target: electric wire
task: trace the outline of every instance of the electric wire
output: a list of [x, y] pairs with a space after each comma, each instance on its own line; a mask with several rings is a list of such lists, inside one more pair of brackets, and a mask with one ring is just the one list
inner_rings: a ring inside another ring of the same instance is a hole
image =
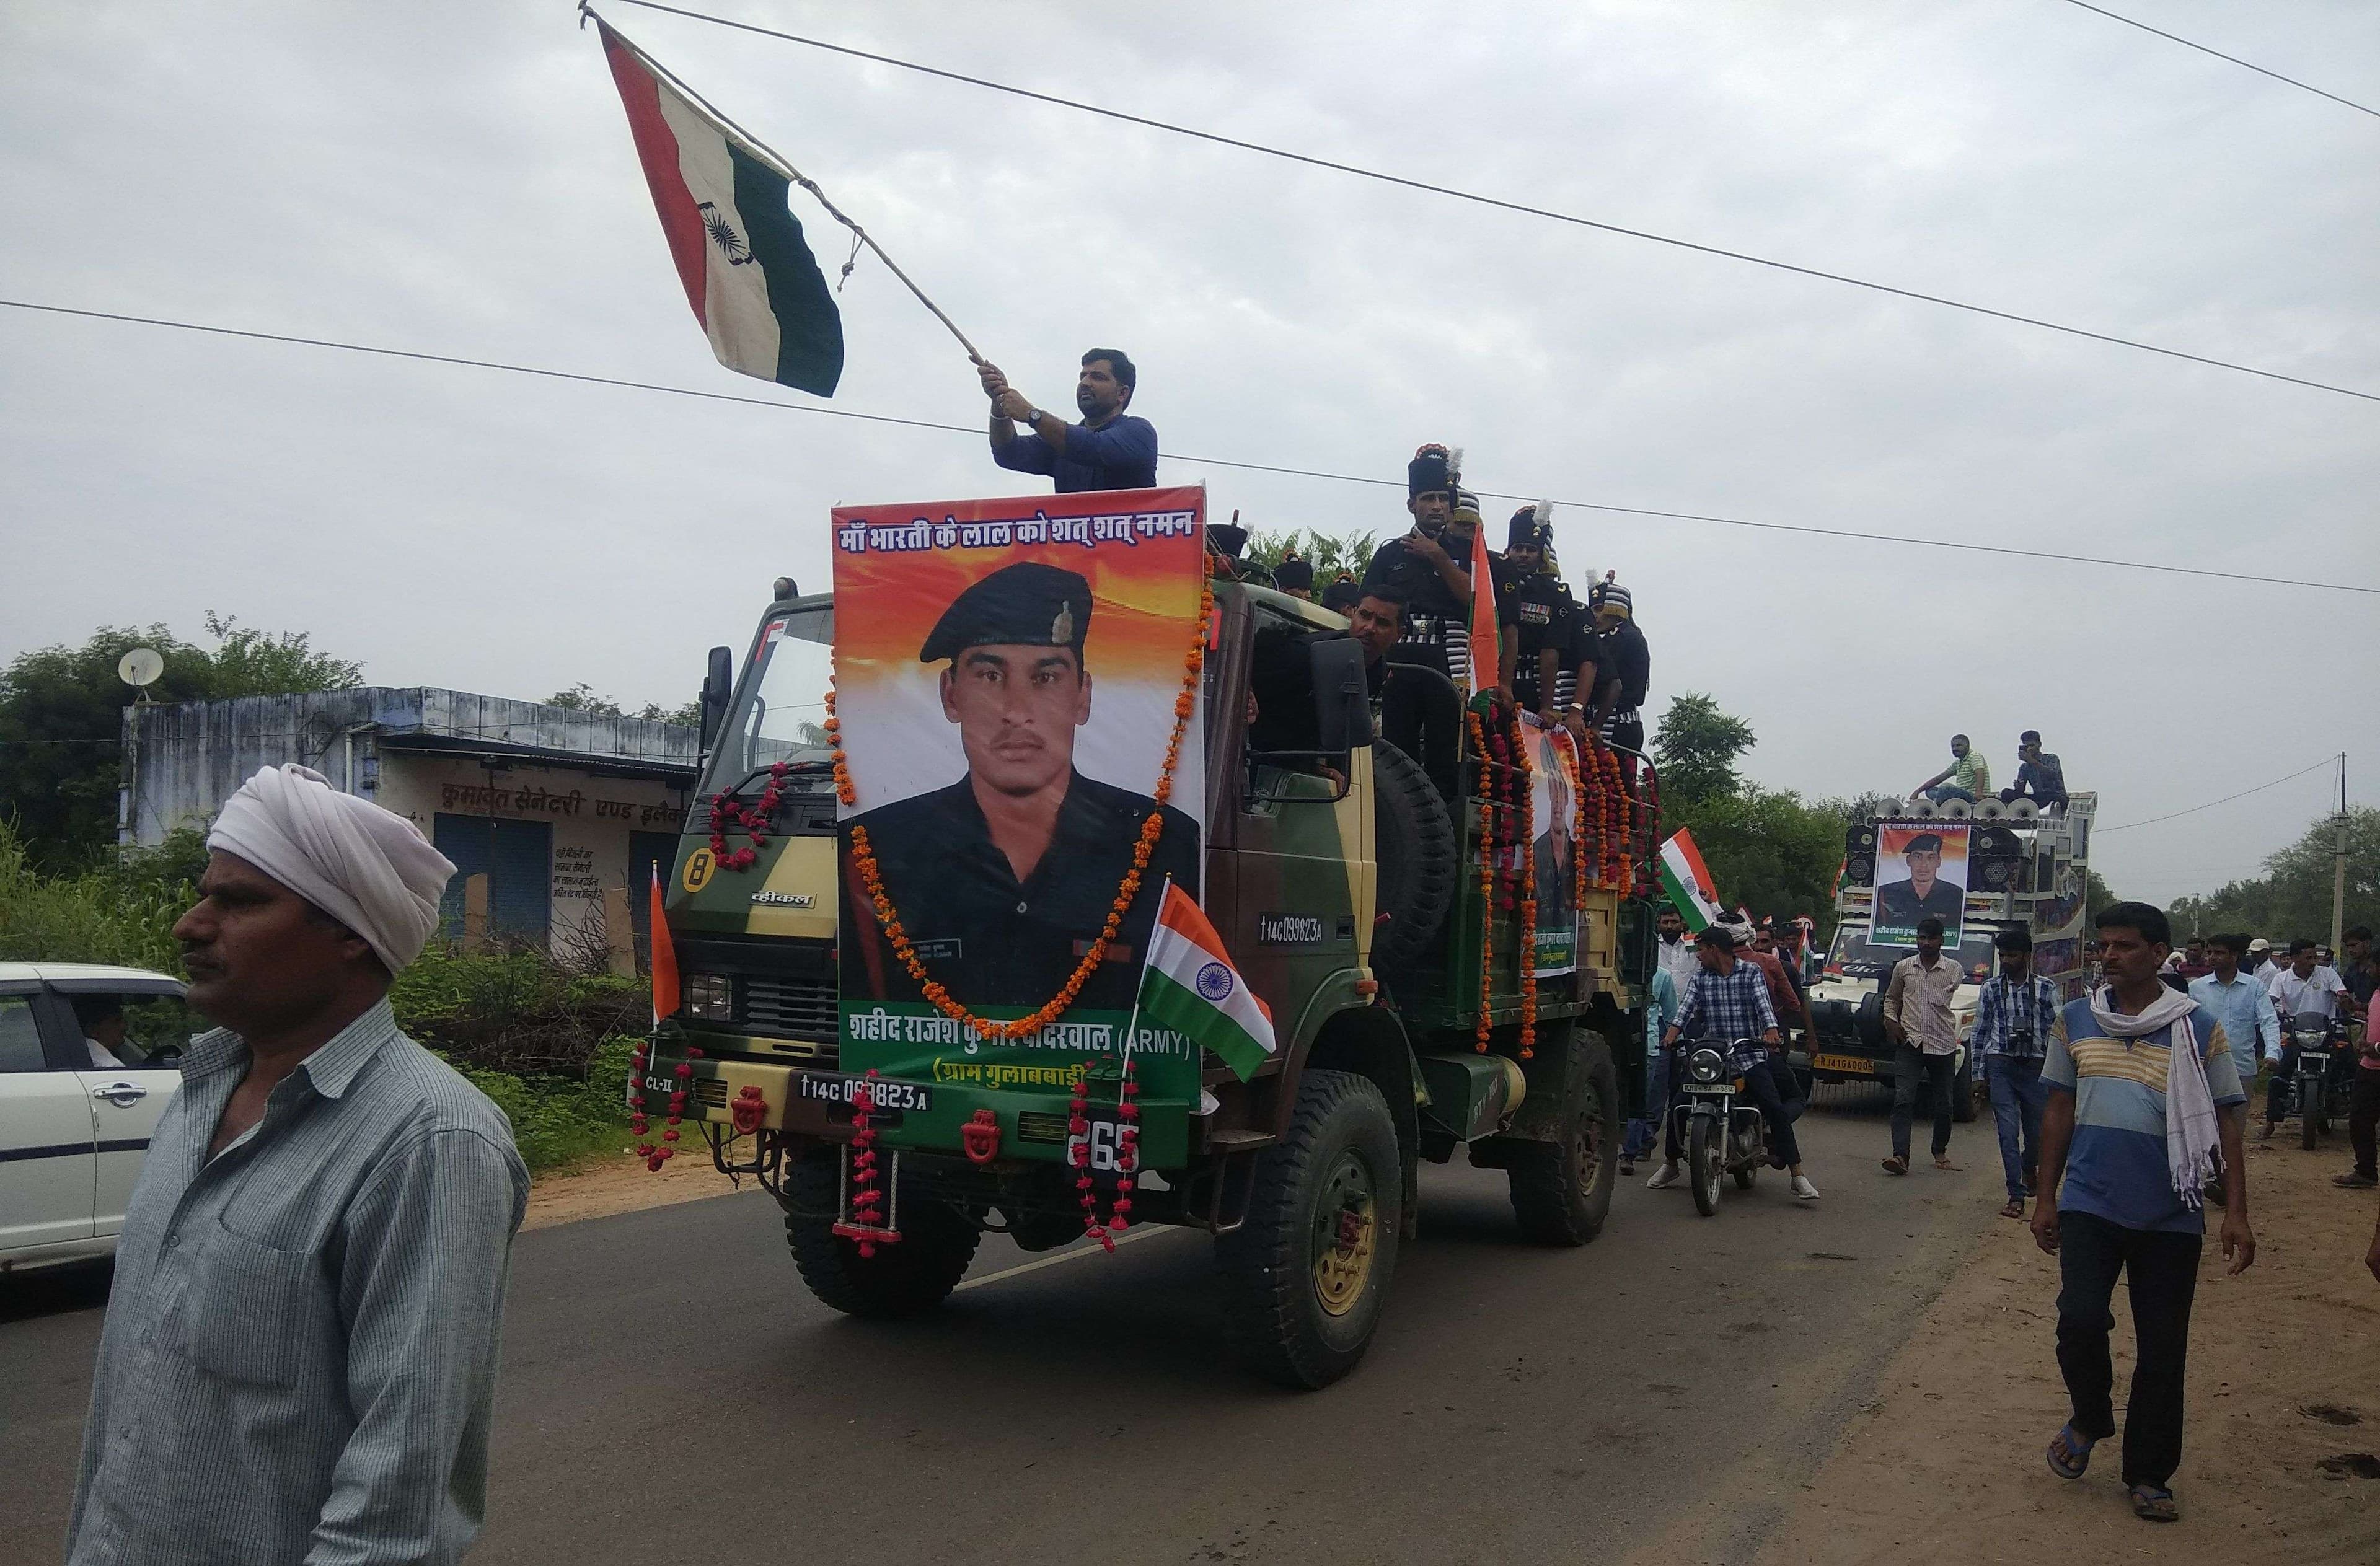
[[[0, 307], [56, 315], [358, 353], [376, 357], [471, 368], [887, 425], [979, 436], [987, 434], [983, 427], [784, 402], [781, 400], [466, 357], [0, 297]], [[1765, 521], [1717, 515], [1631, 506], [1556, 496], [1553, 504], [1614, 515], [1701, 523], [1747, 529], [2050, 561], [2265, 585], [2380, 596], [2380, 587], [2290, 578], [2112, 557], [2100, 557], [1968, 541]], [[1403, 491], [1401, 480], [1164, 452], [1160, 460]], [[1483, 498], [1530, 500], [1537, 495], [1481, 489]]]
[[2318, 770], [2338, 764], [2343, 758], [2335, 754], [2285, 776], [2197, 807], [2158, 817], [2117, 826], [2094, 828], [2095, 835], [2104, 835], [2170, 820], [2195, 814], [2274, 787]]
[[2362, 113], [2380, 117], [2380, 109], [2375, 109], [2245, 60], [2082, 0], [2068, 0], [2082, 8], [2228, 62]]
[[771, 38], [1255, 153], [1459, 200], [1679, 249], [2211, 367], [2378, 403], [2380, 395], [1883, 283], [1487, 195], [1146, 116], [886, 55], [647, 0], [618, 0], [618, 3]]

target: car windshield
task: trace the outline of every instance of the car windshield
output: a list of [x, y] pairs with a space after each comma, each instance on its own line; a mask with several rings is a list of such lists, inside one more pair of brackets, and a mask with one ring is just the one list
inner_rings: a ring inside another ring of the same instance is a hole
[[824, 707], [832, 675], [832, 610], [830, 605], [776, 614], [764, 625], [753, 654], [753, 666], [742, 679], [734, 704], [717, 739], [704, 785], [707, 794], [735, 787], [756, 771], [781, 761], [826, 761], [831, 754]]
[[[1915, 953], [1914, 945], [1870, 942], [1865, 926], [1847, 925], [1839, 928], [1827, 964], [1828, 971], [1862, 976], [1888, 971], [1893, 963]], [[1993, 971], [1994, 958], [1992, 932], [1988, 930], [1967, 930], [1957, 947], [1957, 957], [1971, 981], [1979, 982]]]

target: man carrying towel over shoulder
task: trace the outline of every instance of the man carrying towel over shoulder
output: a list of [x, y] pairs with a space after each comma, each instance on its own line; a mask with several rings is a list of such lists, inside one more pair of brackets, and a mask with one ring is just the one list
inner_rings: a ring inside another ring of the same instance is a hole
[[176, 926], [193, 1006], [220, 1026], [186, 1050], [183, 1087], [160, 1122], [125, 1220], [68, 1531], [69, 1566], [172, 1561], [183, 1566], [455, 1561], [482, 1525], [491, 1411], [508, 1258], [528, 1185], [505, 1118], [486, 1097], [395, 1027], [386, 991], [433, 931], [452, 867], [407, 820], [332, 788], [317, 771], [293, 765], [257, 772], [225, 805], [211, 835], [200, 901]]
[[2073, 1413], [2047, 1448], [2048, 1467], [2063, 1479], [2082, 1476], [2095, 1442], [2113, 1436], [2110, 1301], [2119, 1272], [2127, 1283], [2136, 1339], [2136, 1360], [2122, 1435], [2121, 1476], [2136, 1516], [2171, 1522], [2179, 1514], [2169, 1483], [2181, 1456], [2187, 1341], [2204, 1234], [2203, 1190], [2219, 1172], [2227, 1196], [2220, 1240], [2230, 1275], [2244, 1271], [2256, 1256], [2242, 1170], [2243, 1090], [2221, 1020], [2209, 1007], [2160, 983], [2158, 971], [2171, 943], [2168, 917], [2149, 904], [2119, 901], [2095, 916], [2107, 983], [2060, 1012], [2040, 1079], [2049, 1089], [2043, 1117], [2034, 1235], [2041, 1248], [2060, 1259], [2056, 1352]]

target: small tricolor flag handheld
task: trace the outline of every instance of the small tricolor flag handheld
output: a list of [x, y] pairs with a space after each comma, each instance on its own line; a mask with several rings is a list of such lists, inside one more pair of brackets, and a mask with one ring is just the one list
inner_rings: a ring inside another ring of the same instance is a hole
[[1719, 910], [1712, 880], [1689, 831], [1681, 830], [1662, 844], [1659, 856], [1659, 879], [1671, 904], [1677, 909], [1690, 932], [1696, 934], [1718, 920]]
[[664, 70], [601, 19], [594, 18], [681, 284], [720, 363], [735, 370], [827, 397], [836, 389], [845, 351], [839, 310], [787, 200], [792, 171], [683, 92]]
[[681, 1005], [680, 980], [673, 942], [665, 917], [660, 862], [654, 861], [650, 894], [649, 920], [654, 1024], [676, 1014]]
[[1232, 966], [1220, 937], [1195, 901], [1168, 878], [1160, 911], [1150, 938], [1135, 1015], [1174, 1030], [1214, 1053], [1241, 1079], [1246, 1079], [1277, 1048], [1271, 1014]]

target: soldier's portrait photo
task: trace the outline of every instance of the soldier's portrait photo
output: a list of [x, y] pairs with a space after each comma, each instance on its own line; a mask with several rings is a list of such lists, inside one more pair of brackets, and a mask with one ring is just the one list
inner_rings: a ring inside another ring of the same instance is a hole
[[954, 547], [918, 549], [901, 527], [848, 528], [838, 511], [836, 720], [855, 796], [843, 806], [840, 981], [844, 1006], [884, 1004], [905, 1015], [929, 1014], [929, 983], [971, 1013], [1001, 1021], [1041, 1010], [1063, 991], [1106, 930], [1151, 819], [1157, 823], [1147, 863], [1098, 964], [1088, 970], [1061, 1020], [1121, 1024], [1131, 1010], [1147, 943], [1168, 878], [1197, 896], [1201, 873], [1202, 736], [1195, 720], [1185, 727], [1166, 804], [1154, 797], [1174, 728], [1187, 657], [1201, 630], [1196, 610], [1202, 547], [1192, 511], [1060, 518], [1045, 497], [1002, 518], [956, 516], [942, 531]]
[[1961, 937], [1968, 859], [1969, 827], [1929, 824], [1925, 826], [1883, 826], [1879, 832], [1879, 847], [1870, 939], [1872, 943], [1913, 945], [1919, 922], [1929, 916], [1942, 920], [1946, 944], [1954, 947]]

